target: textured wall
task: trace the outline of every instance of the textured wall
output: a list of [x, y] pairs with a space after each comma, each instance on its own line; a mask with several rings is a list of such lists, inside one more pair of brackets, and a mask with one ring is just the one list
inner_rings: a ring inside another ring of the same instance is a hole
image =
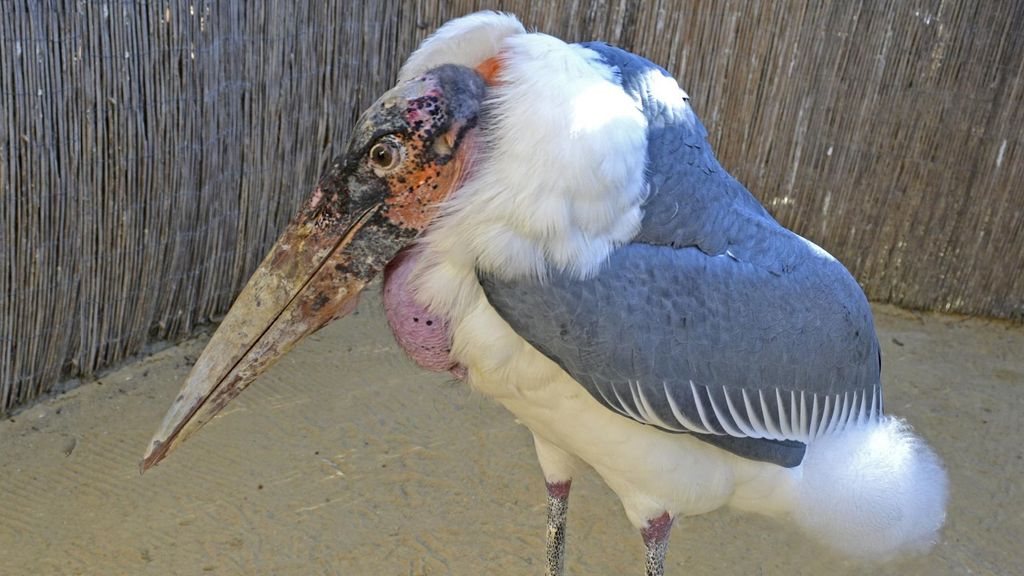
[[392, 82], [398, 65], [424, 36], [447, 19], [484, 7], [514, 11], [530, 27], [572, 40], [602, 39], [647, 56], [672, 71], [689, 92], [722, 162], [786, 225], [809, 237], [844, 261], [873, 298], [912, 307], [1024, 319], [1024, 3], [957, 0], [807, 4], [803, 2], [498, 2], [144, 1], [5, 0], [0, 9], [0, 412], [48, 389], [62, 377], [89, 373], [139, 351], [148, 340], [180, 337], [224, 311], [292, 213], [361, 109]]

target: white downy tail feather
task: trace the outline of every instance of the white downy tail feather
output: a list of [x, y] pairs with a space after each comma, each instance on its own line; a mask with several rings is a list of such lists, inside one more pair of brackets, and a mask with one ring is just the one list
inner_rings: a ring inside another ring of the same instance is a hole
[[809, 445], [793, 490], [790, 513], [802, 530], [840, 552], [864, 560], [884, 561], [900, 554], [927, 551], [936, 541], [945, 519], [948, 480], [939, 458], [902, 420], [885, 415], [879, 420], [851, 427], [842, 432], [817, 439]]

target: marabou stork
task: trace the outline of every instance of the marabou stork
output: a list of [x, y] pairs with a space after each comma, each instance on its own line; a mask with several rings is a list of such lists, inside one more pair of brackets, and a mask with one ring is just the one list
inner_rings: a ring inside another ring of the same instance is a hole
[[825, 251], [780, 225], [715, 159], [686, 95], [665, 70], [640, 57], [602, 43], [569, 44], [545, 34], [528, 33], [514, 16], [486, 11], [450, 21], [424, 42], [402, 67], [397, 84], [363, 114], [346, 152], [332, 164], [307, 202], [257, 270], [200, 357], [148, 449], [144, 469], [160, 461], [300, 339], [353, 309], [360, 291], [383, 269], [388, 320], [403, 347], [425, 368], [450, 370], [502, 404], [531, 430], [548, 489], [547, 573], [562, 574], [568, 491], [573, 477], [587, 465], [615, 492], [646, 543], [646, 572], [660, 575], [673, 520], [728, 506], [794, 520], [803, 530], [848, 555], [879, 558], [930, 547], [944, 522], [947, 479], [939, 459], [902, 421], [883, 414], [879, 347], [868, 302], [849, 272]]

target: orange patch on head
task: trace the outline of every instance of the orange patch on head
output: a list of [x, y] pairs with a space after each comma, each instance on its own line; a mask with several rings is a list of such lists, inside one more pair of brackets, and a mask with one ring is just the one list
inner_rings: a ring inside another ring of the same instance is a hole
[[387, 208], [385, 215], [388, 220], [403, 228], [424, 229], [436, 213], [436, 207], [447, 195], [440, 182], [441, 171], [435, 166], [425, 166], [422, 170], [405, 176], [407, 182], [401, 183], [395, 180], [389, 180], [389, 185], [393, 191], [385, 200]]
[[489, 87], [497, 84], [497, 77], [500, 72], [502, 66], [502, 62], [499, 55], [489, 58], [477, 66], [475, 69], [481, 76]]

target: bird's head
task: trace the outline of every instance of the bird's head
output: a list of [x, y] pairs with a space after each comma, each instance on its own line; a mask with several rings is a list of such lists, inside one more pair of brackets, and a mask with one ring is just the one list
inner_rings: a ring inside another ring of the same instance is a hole
[[475, 69], [447, 64], [402, 82], [382, 96], [361, 116], [346, 152], [332, 163], [313, 192], [246, 285], [193, 368], [149, 446], [141, 466], [144, 471], [155, 464], [210, 419], [253, 380], [304, 337], [354, 309], [359, 293], [400, 249], [412, 242], [437, 214], [439, 204], [460, 186], [474, 155], [477, 118], [485, 93], [485, 81]]

